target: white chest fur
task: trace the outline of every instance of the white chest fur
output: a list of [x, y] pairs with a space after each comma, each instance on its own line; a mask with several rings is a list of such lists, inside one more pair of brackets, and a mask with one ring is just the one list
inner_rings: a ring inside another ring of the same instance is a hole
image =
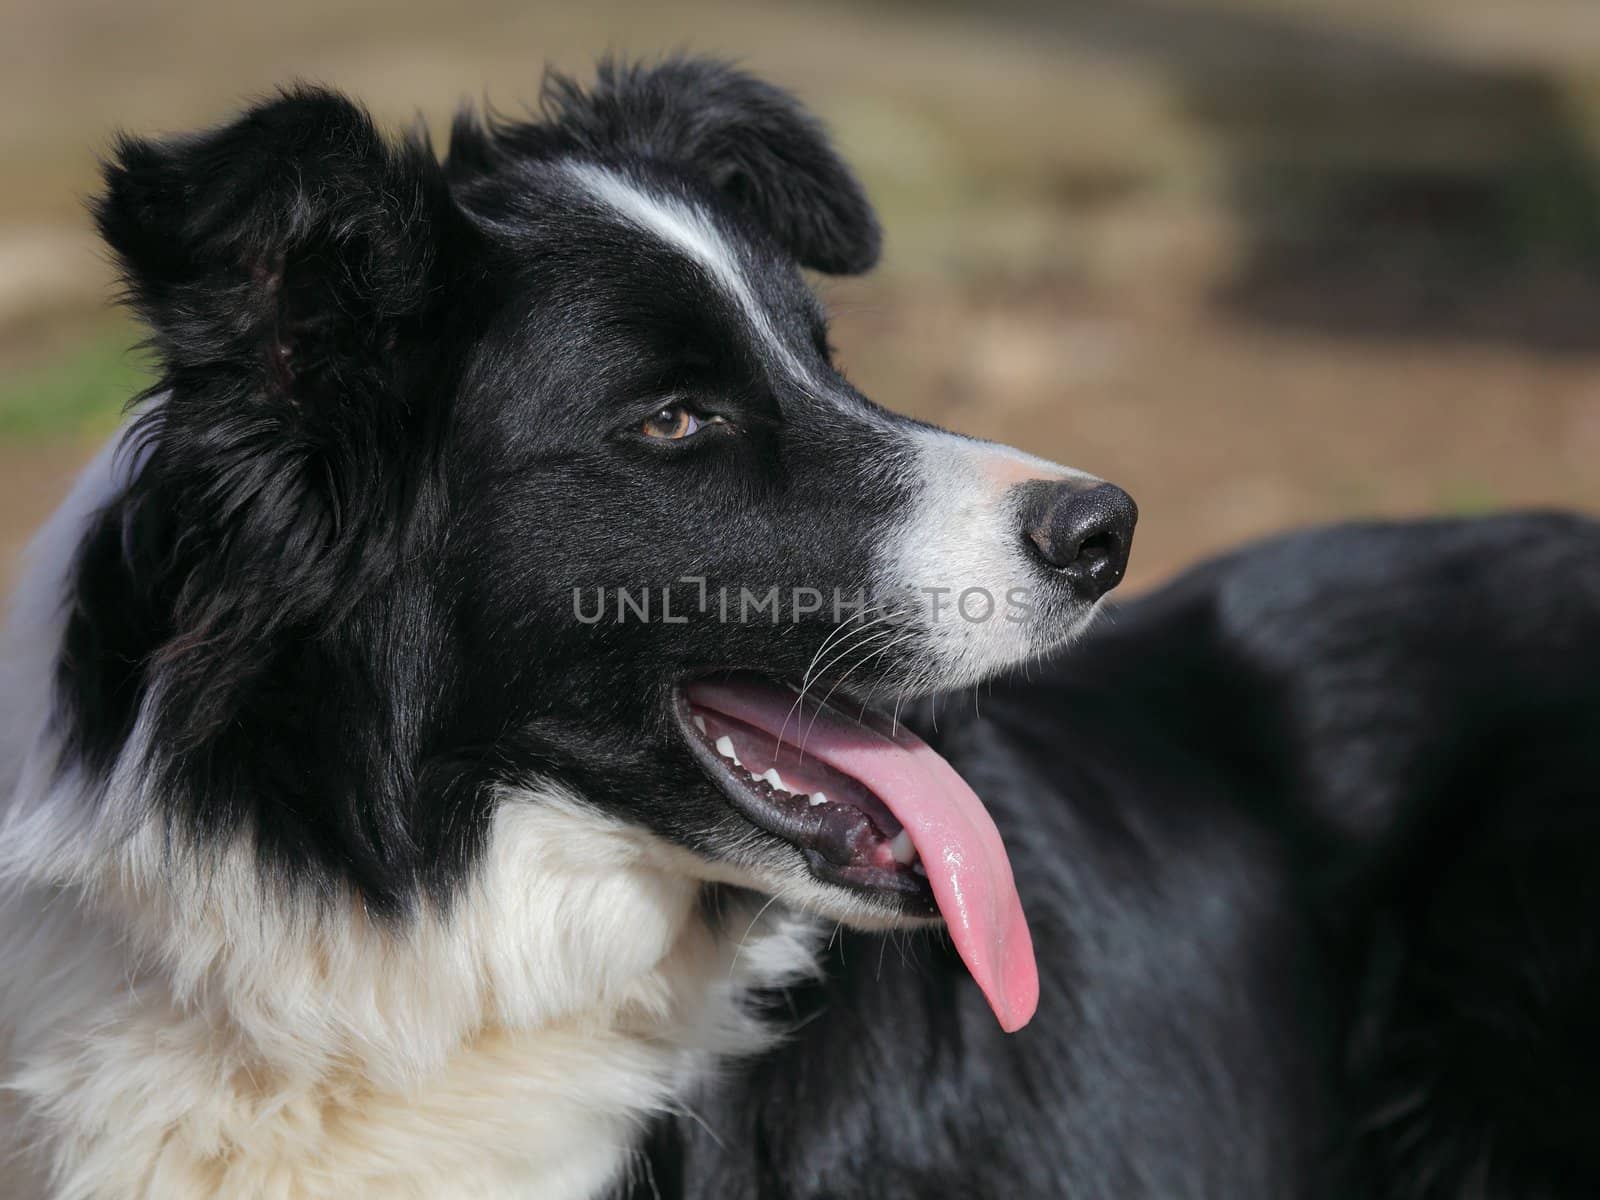
[[499, 810], [489, 859], [465, 900], [448, 914], [427, 914], [400, 933], [371, 924], [359, 910], [319, 919], [264, 905], [254, 874], [233, 861], [179, 889], [150, 881], [161, 856], [142, 834], [109, 851], [92, 879], [13, 886], [0, 913], [0, 1023], [4, 1081], [13, 1106], [6, 1150], [53, 1183], [34, 1195], [91, 1200], [403, 1198], [498, 1200], [592, 1196], [627, 1170], [640, 1121], [670, 1103], [719, 1058], [755, 1049], [772, 1035], [741, 1009], [744, 993], [811, 969], [816, 947], [813, 926], [779, 912], [706, 915], [697, 884], [658, 865], [646, 839], [554, 798], [508, 798]]

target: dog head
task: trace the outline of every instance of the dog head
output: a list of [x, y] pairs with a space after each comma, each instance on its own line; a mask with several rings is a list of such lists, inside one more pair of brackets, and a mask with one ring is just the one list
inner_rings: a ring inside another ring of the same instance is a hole
[[60, 675], [70, 754], [107, 772], [136, 751], [156, 815], [189, 842], [247, 838], [264, 870], [329, 897], [356, 892], [373, 912], [402, 914], [419, 897], [449, 897], [483, 854], [497, 806], [538, 803], [546, 784], [658, 841], [690, 875], [753, 887], [822, 914], [872, 925], [944, 915], [992, 998], [1025, 936], [998, 837], [976, 799], [934, 753], [892, 721], [901, 699], [969, 684], [1057, 647], [1080, 630], [1124, 570], [1136, 511], [1123, 492], [1088, 475], [887, 413], [851, 387], [831, 360], [824, 312], [801, 272], [859, 273], [877, 260], [880, 232], [861, 188], [808, 115], [787, 94], [713, 61], [673, 60], [649, 67], [605, 65], [592, 89], [553, 79], [540, 118], [516, 123], [460, 118], [442, 164], [419, 138], [388, 140], [345, 98], [305, 88], [260, 105], [231, 126], [183, 140], [120, 142], [96, 212], [164, 369], [134, 436], [130, 483], [85, 539]]

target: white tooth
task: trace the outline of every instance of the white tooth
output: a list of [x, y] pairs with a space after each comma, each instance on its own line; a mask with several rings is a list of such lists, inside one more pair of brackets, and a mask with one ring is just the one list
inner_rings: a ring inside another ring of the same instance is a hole
[[909, 834], [903, 828], [890, 842], [891, 853], [897, 863], [904, 865], [913, 862], [917, 856]]
[[742, 765], [735, 751], [730, 736], [724, 735], [716, 740], [715, 747], [720, 755], [731, 760], [736, 765]]
[[760, 777], [777, 789], [788, 791], [776, 768], [771, 768]]
[[822, 805], [827, 803], [827, 798], [825, 793], [819, 791], [811, 794], [809, 798], [809, 804], [813, 807]]
[[707, 729], [705, 721], [702, 716], [695, 714], [692, 719], [695, 726], [700, 733], [706, 733]]

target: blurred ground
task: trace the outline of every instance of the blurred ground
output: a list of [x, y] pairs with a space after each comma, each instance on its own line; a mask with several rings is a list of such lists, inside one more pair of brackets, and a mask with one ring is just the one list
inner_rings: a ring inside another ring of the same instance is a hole
[[0, 12], [0, 573], [140, 378], [123, 349], [137, 334], [107, 309], [108, 275], [81, 211], [111, 129], [181, 130], [223, 117], [241, 100], [296, 76], [344, 85], [397, 125], [422, 114], [437, 131], [461, 99], [488, 99], [507, 111], [533, 96], [545, 61], [582, 73], [597, 52], [689, 48], [728, 54], [796, 89], [824, 114], [879, 202], [890, 239], [885, 267], [870, 280], [825, 282], [844, 362], [856, 384], [889, 405], [1093, 470], [1128, 486], [1143, 508], [1132, 578], [1140, 586], [1239, 538], [1314, 519], [1543, 504], [1600, 505], [1600, 3], [1584, 0], [879, 0], [873, 3], [593, 0], [581, 5], [507, 0], [279, 0], [271, 5], [168, 0], [4, 0]]

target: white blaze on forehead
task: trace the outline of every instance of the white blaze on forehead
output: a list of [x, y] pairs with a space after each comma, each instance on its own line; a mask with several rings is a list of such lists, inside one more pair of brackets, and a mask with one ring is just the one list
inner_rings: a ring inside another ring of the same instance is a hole
[[810, 374], [777, 333], [768, 314], [755, 295], [743, 273], [735, 248], [725, 239], [706, 214], [681, 200], [645, 190], [637, 183], [595, 164], [571, 163], [566, 169], [589, 194], [631, 225], [660, 239], [698, 264], [737, 305], [757, 337], [764, 342], [786, 371], [800, 382], [810, 385]]

